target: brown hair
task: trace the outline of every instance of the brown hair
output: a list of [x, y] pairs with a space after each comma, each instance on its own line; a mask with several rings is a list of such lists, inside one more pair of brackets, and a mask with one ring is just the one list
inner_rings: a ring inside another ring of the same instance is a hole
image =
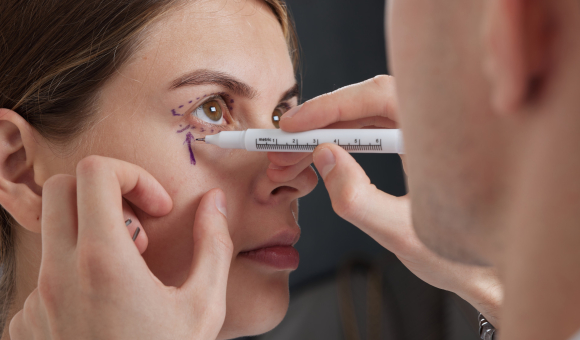
[[[135, 50], [142, 32], [179, 0], [0, 0], [0, 108], [8, 108], [18, 113], [47, 140], [62, 146], [84, 132], [91, 125], [93, 114], [91, 108], [96, 101], [99, 89], [130, 56]], [[15, 269], [16, 265], [13, 226], [15, 222], [8, 212], [0, 206], [0, 337], [3, 331], [13, 298], [15, 286]], [[296, 69], [298, 63], [298, 46], [293, 24], [283, 0], [264, 0], [271, 8], [281, 24]]]

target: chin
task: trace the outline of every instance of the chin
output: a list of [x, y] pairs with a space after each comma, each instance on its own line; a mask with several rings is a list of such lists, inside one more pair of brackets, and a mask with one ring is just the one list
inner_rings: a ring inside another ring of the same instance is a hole
[[242, 270], [235, 272], [230, 271], [230, 279], [228, 284], [226, 318], [218, 339], [230, 339], [245, 336], [251, 336], [265, 333], [273, 329], [282, 321], [286, 314], [289, 302], [289, 271], [281, 272], [258, 272], [254, 270], [241, 277]]

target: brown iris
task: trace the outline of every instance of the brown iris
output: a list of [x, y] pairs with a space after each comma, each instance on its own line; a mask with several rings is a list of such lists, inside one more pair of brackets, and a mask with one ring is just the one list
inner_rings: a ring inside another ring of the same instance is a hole
[[222, 110], [219, 104], [216, 100], [211, 100], [203, 104], [203, 110], [207, 117], [211, 119], [213, 121], [219, 121], [222, 117]]
[[278, 129], [280, 128], [279, 123], [283, 114], [281, 110], [279, 109], [275, 109], [273, 112], [272, 117], [272, 121], [274, 126]]

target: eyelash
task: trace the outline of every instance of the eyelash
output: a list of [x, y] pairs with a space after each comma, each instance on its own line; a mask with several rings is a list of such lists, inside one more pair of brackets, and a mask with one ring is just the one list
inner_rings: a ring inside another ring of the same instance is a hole
[[[227, 103], [227, 99], [228, 95], [224, 93], [217, 93], [219, 94], [211, 95], [202, 102], [191, 109], [190, 110], [189, 115], [195, 117], [199, 120], [205, 124], [211, 125], [219, 128], [224, 126], [230, 123], [230, 119], [231, 115], [230, 108]], [[205, 104], [211, 101], [216, 99], [220, 105], [222, 110], [222, 117], [226, 124], [214, 124], [206, 121], [197, 116], [196, 116], [195, 112], [199, 109]], [[278, 105], [274, 110], [281, 110], [283, 114], [290, 110], [293, 106], [287, 102], [283, 102]]]
[[[227, 106], [227, 101], [225, 97], [229, 97], [228, 95], [223, 93], [218, 93], [220, 94], [211, 95], [202, 102], [194, 107], [189, 111], [189, 115], [196, 118], [205, 124], [211, 125], [217, 127], [223, 127], [231, 122], [231, 118], [230, 120], [231, 114], [230, 109], [228, 105]], [[211, 101], [217, 101], [222, 111], [222, 117], [225, 123], [223, 124], [216, 124], [208, 122], [204, 120], [196, 115], [197, 110], [203, 107], [207, 103]]]

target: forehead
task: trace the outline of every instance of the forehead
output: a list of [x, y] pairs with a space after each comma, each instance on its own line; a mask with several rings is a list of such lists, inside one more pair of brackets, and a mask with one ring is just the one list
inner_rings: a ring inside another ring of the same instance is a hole
[[255, 0], [240, 1], [217, 0], [219, 1], [196, 1], [175, 7], [169, 12], [149, 31], [147, 39], [140, 47], [136, 57], [137, 63], [147, 58], [149, 65], [148, 75], [149, 79], [164, 80], [167, 86], [175, 77], [197, 69], [209, 69], [228, 73], [256, 88], [260, 94], [277, 96], [295, 82], [293, 67], [281, 26], [271, 9], [264, 2]]

